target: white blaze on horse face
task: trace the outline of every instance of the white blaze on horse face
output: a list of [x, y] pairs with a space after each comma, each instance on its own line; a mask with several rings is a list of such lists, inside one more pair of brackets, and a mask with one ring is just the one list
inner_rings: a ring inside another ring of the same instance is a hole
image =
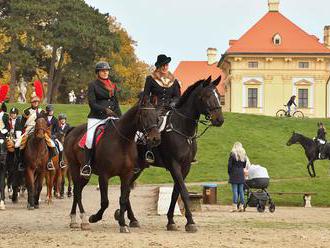
[[221, 106], [221, 105], [219, 97], [216, 91], [216, 89], [213, 90], [213, 91], [217, 100], [217, 101], [219, 105], [220, 108]]

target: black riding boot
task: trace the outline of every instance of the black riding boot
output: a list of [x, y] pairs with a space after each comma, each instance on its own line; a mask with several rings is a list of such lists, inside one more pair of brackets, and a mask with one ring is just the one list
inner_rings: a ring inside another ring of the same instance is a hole
[[55, 147], [48, 147], [49, 151], [49, 157], [47, 165], [47, 169], [50, 170], [55, 170], [54, 163], [53, 165], [52, 158], [57, 155], [57, 152]]
[[91, 175], [92, 170], [91, 167], [92, 153], [92, 149], [90, 149], [86, 147], [84, 148], [85, 154], [85, 163], [83, 167], [82, 167], [80, 171], [80, 175], [84, 177], [90, 177]]
[[16, 157], [17, 161], [18, 171], [23, 171], [25, 170], [24, 163], [24, 149], [15, 148], [17, 149], [15, 149]]

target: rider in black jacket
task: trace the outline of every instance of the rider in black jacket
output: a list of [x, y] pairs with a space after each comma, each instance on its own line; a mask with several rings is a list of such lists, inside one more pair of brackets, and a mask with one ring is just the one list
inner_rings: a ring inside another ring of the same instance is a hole
[[106, 123], [110, 116], [114, 116], [121, 117], [121, 112], [118, 101], [116, 96], [118, 91], [117, 85], [109, 80], [109, 75], [110, 67], [108, 63], [103, 61], [96, 64], [95, 71], [97, 78], [89, 84], [88, 89], [88, 102], [90, 109], [88, 116], [87, 131], [87, 136], [85, 148], [85, 163], [82, 167], [80, 171], [80, 175], [88, 178], [91, 174], [92, 145], [93, 143], [94, 133], [97, 127], [102, 124]]

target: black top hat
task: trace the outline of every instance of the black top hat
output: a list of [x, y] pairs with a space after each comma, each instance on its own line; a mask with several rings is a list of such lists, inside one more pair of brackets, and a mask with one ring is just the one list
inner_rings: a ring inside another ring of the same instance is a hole
[[163, 54], [159, 54], [161, 55], [158, 55], [157, 60], [155, 64], [156, 68], [158, 68], [166, 64], [170, 63], [171, 59], [171, 57], [167, 57], [167, 56]]
[[13, 113], [18, 115], [19, 112], [17, 108], [13, 107], [10, 109], [10, 114], [12, 114]]
[[7, 112], [7, 107], [5, 103], [6, 102], [2, 102], [1, 107], [1, 111], [6, 112]]

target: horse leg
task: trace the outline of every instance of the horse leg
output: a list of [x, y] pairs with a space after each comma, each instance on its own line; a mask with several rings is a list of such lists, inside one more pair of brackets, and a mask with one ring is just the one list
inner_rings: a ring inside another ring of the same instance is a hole
[[0, 210], [5, 210], [5, 201], [4, 203], [5, 197], [5, 172], [6, 174], [5, 166], [2, 162], [0, 165]]
[[35, 192], [34, 179], [34, 170], [33, 170], [28, 166], [26, 166], [26, 185], [28, 193], [28, 202], [27, 206], [28, 210], [33, 210], [34, 208], [34, 196]]
[[[139, 222], [134, 215], [131, 205], [130, 198], [129, 194], [128, 196], [127, 205], [127, 215], [130, 222], [129, 226], [135, 228], [140, 226]], [[138, 173], [134, 174], [130, 182], [130, 188], [131, 190], [134, 186], [134, 184], [137, 179], [141, 174], [144, 169], [141, 169]], [[119, 213], [119, 211], [117, 209], [116, 213], [118, 213], [117, 216]]]
[[309, 161], [309, 163], [307, 165], [308, 172], [311, 178], [312, 176], [313, 178], [313, 176], [310, 170], [310, 167], [312, 163], [312, 161]]
[[55, 196], [56, 198], [60, 198], [60, 190], [61, 188], [62, 174], [60, 166], [57, 170], [56, 168], [54, 179], [53, 183], [54, 181], [55, 192]]
[[79, 209], [80, 213], [80, 217], [82, 221], [81, 225], [81, 229], [85, 230], [89, 230], [90, 228], [89, 222], [88, 222], [85, 211], [83, 207], [82, 200], [82, 191], [84, 187], [85, 187], [89, 180], [89, 177], [88, 179], [81, 177], [76, 181], [76, 182], [74, 185], [74, 197], [77, 197], [77, 202]]
[[[177, 184], [174, 184], [171, 200], [170, 206], [167, 215], [168, 220], [167, 229], [169, 231], [176, 231], [177, 229], [176, 225], [173, 218], [174, 218], [174, 212], [176, 204], [179, 194], [179, 188]], [[188, 174], [190, 170], [190, 166], [186, 166], [188, 167], [182, 167], [181, 169], [183, 180], [185, 179]]]
[[40, 172], [37, 177], [36, 180], [35, 185], [36, 191], [34, 201], [34, 208], [37, 209], [39, 208], [39, 202], [40, 196], [42, 189], [42, 187], [44, 179], [44, 172]]
[[[76, 192], [73, 197], [72, 208], [71, 207], [70, 217], [71, 221], [70, 222], [70, 228], [78, 228], [80, 227], [78, 223], [77, 224], [76, 215], [76, 210], [78, 202], [78, 195]], [[73, 180], [74, 178], [73, 182], [75, 186], [74, 185], [74, 190], [78, 191], [78, 187], [79, 177], [74, 177]], [[77, 175], [78, 172], [79, 173], [79, 169], [75, 171]]]
[[91, 223], [95, 223], [102, 219], [103, 214], [106, 209], [107, 209], [109, 204], [108, 195], [108, 178], [107, 178], [104, 176], [99, 176], [99, 186], [101, 198], [101, 207], [97, 213], [93, 215], [90, 216], [89, 221]]
[[192, 215], [192, 214], [189, 207], [190, 203], [189, 194], [184, 182], [184, 179], [183, 174], [180, 168], [180, 165], [174, 162], [174, 163], [171, 169], [170, 167], [170, 172], [174, 181], [174, 182], [177, 186], [185, 207], [185, 216], [187, 220], [187, 224], [186, 224], [185, 228], [187, 232], [195, 232], [198, 230], [197, 229], [193, 220]]
[[130, 184], [132, 176], [129, 173], [128, 175], [122, 176], [120, 177], [121, 181], [121, 193], [119, 201], [120, 205], [120, 208], [118, 222], [120, 226], [120, 232], [123, 233], [128, 233], [130, 232], [128, 227], [125, 222], [125, 214], [127, 207], [128, 198], [130, 190]]
[[72, 196], [72, 178], [70, 169], [67, 170], [68, 187], [67, 192], [67, 196], [70, 197]]
[[312, 161], [311, 165], [313, 174], [313, 177], [316, 177], [315, 168], [314, 167], [314, 163]]

